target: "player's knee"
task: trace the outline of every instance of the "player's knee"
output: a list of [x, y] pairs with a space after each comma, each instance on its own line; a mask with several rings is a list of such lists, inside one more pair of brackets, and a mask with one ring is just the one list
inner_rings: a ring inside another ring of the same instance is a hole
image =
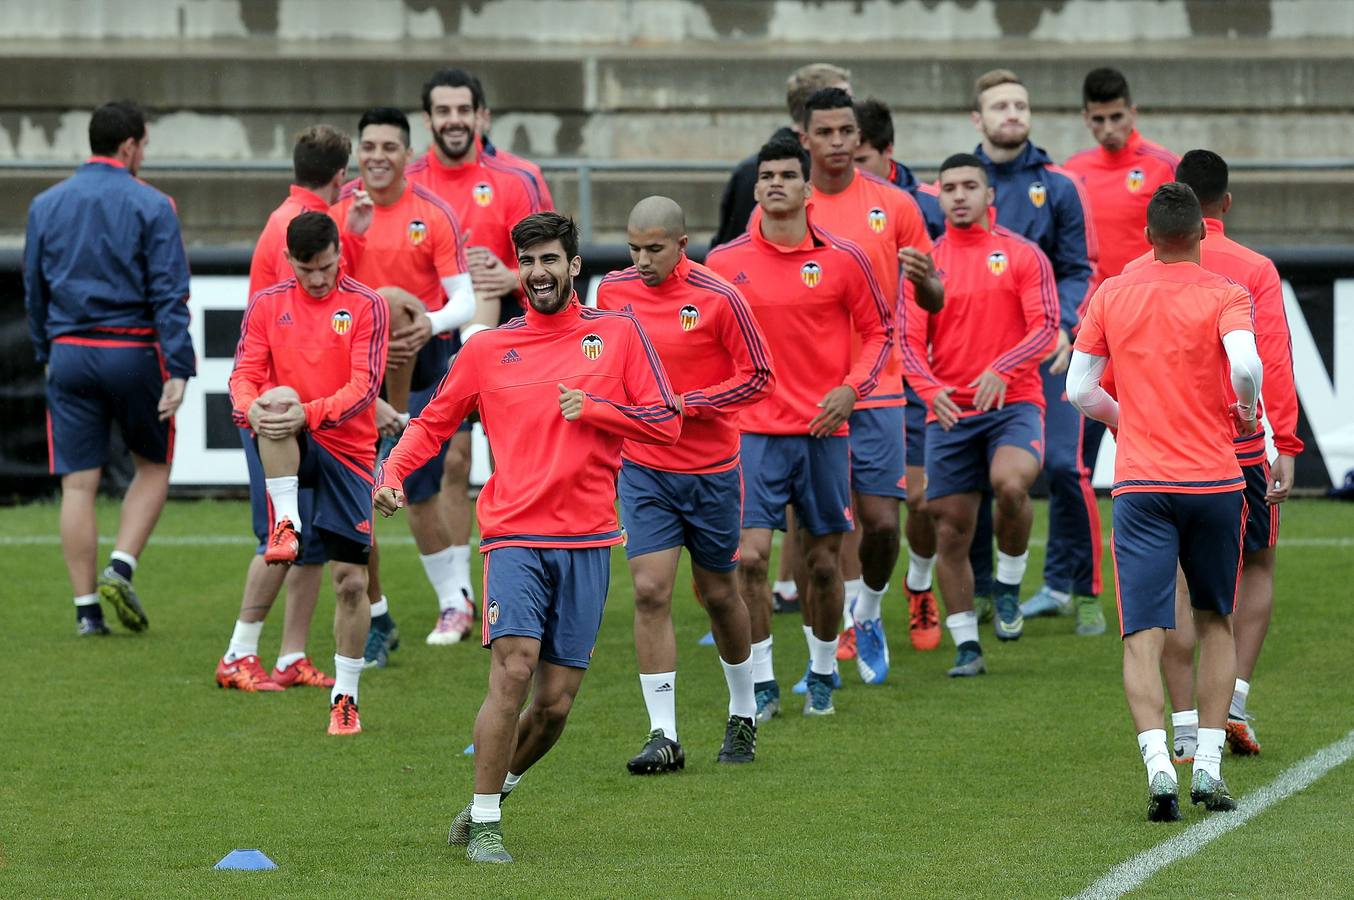
[[908, 495], [905, 501], [909, 516], [923, 514], [929, 510], [926, 502], [924, 492], [920, 491], [909, 491]]
[[751, 579], [766, 578], [769, 566], [769, 553], [762, 547], [744, 543], [740, 546], [739, 565], [739, 571], [743, 576]]
[[272, 388], [262, 394], [258, 399], [266, 404], [278, 402], [287, 402], [300, 404], [302, 402], [296, 390], [289, 386], [285, 385], [281, 385]]
[[818, 546], [808, 554], [805, 560], [810, 580], [818, 587], [827, 586], [840, 577], [840, 571], [838, 553]]
[[573, 697], [567, 694], [557, 694], [557, 695], [539, 700], [532, 700], [531, 714], [538, 724], [548, 729], [563, 729], [572, 707]]
[[952, 517], [941, 514], [936, 516], [933, 511], [933, 517], [937, 542], [941, 548], [948, 549], [966, 547], [972, 537], [972, 528]]
[[367, 581], [367, 573], [365, 567], [344, 565], [334, 567], [334, 585], [337, 601], [343, 604], [351, 606], [366, 603]]
[[466, 441], [464, 446], [460, 441], [453, 439], [449, 444], [444, 460], [443, 473], [444, 479], [451, 483], [464, 487], [468, 482], [471, 461], [470, 456], [470, 449]]
[[995, 500], [1002, 508], [1010, 509], [1018, 508], [1028, 500], [1028, 487], [1023, 478], [1015, 475], [1004, 475], [993, 479], [992, 486]]
[[[534, 660], [528, 652], [510, 653], [493, 661], [498, 676], [504, 684], [520, 694], [524, 693], [533, 678], [535, 669]], [[491, 678], [491, 685], [497, 680]]]

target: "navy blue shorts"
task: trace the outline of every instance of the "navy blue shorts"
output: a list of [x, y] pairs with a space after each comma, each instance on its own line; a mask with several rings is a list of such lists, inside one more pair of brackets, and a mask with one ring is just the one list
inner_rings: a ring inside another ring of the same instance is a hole
[[[445, 442], [435, 455], [407, 476], [404, 482], [404, 492], [408, 503], [421, 503], [440, 493], [447, 446]], [[420, 414], [433, 397], [440, 382], [441, 376], [436, 380], [421, 389], [410, 390], [409, 412], [411, 418]], [[438, 356], [434, 351], [439, 350], [443, 353], [441, 367], [442, 376], [446, 374], [449, 358], [445, 355], [448, 342], [434, 338], [420, 352], [418, 367], [435, 367], [433, 362], [424, 360], [425, 350], [432, 361]], [[458, 425], [457, 433], [470, 431], [472, 426], [467, 418]], [[416, 379], [415, 384], [421, 383]]]
[[172, 421], [160, 421], [157, 409], [168, 374], [164, 371], [158, 344], [138, 338], [56, 338], [51, 345], [46, 386], [50, 472], [57, 475], [103, 467], [108, 461], [111, 423], [116, 422], [129, 451], [155, 464], [172, 461], [174, 430]]
[[610, 547], [576, 549], [552, 548], [502, 547], [485, 552], [482, 609], [482, 642], [486, 648], [497, 638], [508, 636], [533, 637], [541, 642], [540, 658], [555, 665], [587, 669], [602, 621], [610, 574]]
[[1273, 547], [1277, 544], [1281, 507], [1268, 505], [1265, 501], [1270, 475], [1270, 468], [1265, 443], [1265, 433], [1263, 429], [1254, 434], [1234, 439], [1234, 448], [1245, 479], [1245, 492], [1248, 513], [1245, 529], [1243, 549], [1247, 553]]
[[[264, 475], [255, 440], [251, 430], [241, 427], [239, 431], [248, 469], [252, 530], [259, 542], [256, 551], [259, 555], [265, 552], [271, 528], [271, 516]], [[300, 524], [303, 536], [308, 532], [314, 535], [314, 488], [302, 487], [298, 493], [298, 508], [302, 520]], [[297, 563], [301, 565], [322, 565], [327, 561], [322, 541], [303, 541]]]
[[792, 503], [796, 512], [796, 524], [815, 536], [852, 531], [853, 523], [850, 508], [850, 464], [847, 436], [816, 438], [805, 435], [769, 435], [744, 433], [740, 437], [745, 494], [742, 527], [786, 530], [785, 506]]
[[997, 448], [1004, 446], [1018, 447], [1029, 452], [1042, 464], [1043, 431], [1043, 413], [1034, 403], [1021, 402], [963, 418], [948, 432], [937, 422], [927, 423], [925, 465], [927, 475], [926, 496], [928, 500], [959, 493], [990, 491], [990, 467]]
[[618, 479], [618, 490], [625, 533], [627, 558], [684, 546], [689, 550], [694, 564], [712, 572], [728, 572], [737, 568], [743, 500], [742, 470], [737, 466], [724, 472], [701, 474], [665, 472], [624, 460]]
[[852, 490], [859, 494], [906, 499], [905, 480], [905, 419], [904, 406], [857, 409], [849, 418], [849, 440]]
[[[317, 557], [308, 544], [321, 544], [322, 556], [318, 559], [362, 565], [368, 564], [372, 539], [372, 497], [374, 478], [370, 472], [363, 472], [355, 462], [341, 459], [322, 446], [305, 431], [297, 436], [301, 457], [298, 479], [301, 490], [310, 489], [312, 496], [309, 515], [302, 506], [301, 515], [309, 521], [302, 523], [302, 544], [301, 559], [313, 561]], [[272, 520], [272, 511], [264, 494], [268, 520]]]
[[1192, 607], [1225, 615], [1232, 613], [1240, 574], [1242, 532], [1247, 504], [1242, 490], [1217, 493], [1126, 492], [1114, 497], [1112, 543], [1121, 636], [1152, 628], [1175, 628], [1176, 561], [1188, 583]]
[[925, 449], [927, 404], [910, 386], [905, 386], [907, 405], [904, 409], [906, 433], [905, 463], [907, 467], [925, 467]]

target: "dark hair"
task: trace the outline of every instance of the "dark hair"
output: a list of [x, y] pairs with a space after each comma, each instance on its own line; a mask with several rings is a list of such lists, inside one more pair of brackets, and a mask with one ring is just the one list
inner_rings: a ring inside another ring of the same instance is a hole
[[1221, 202], [1227, 193], [1229, 184], [1229, 170], [1226, 162], [1220, 155], [1205, 149], [1193, 149], [1184, 154], [1175, 171], [1175, 180], [1188, 186], [1193, 190], [1201, 205], [1212, 206]]
[[1132, 104], [1128, 83], [1123, 73], [1116, 69], [1102, 66], [1093, 70], [1086, 75], [1083, 85], [1083, 106], [1093, 103], [1107, 103], [1121, 99], [1128, 105]]
[[1198, 241], [1203, 217], [1199, 201], [1191, 188], [1186, 184], [1177, 181], [1162, 184], [1154, 193], [1147, 209], [1147, 224], [1154, 237], [1168, 241], [1187, 241], [1191, 238]]
[[514, 246], [519, 252], [531, 247], [554, 240], [559, 240], [564, 249], [566, 255], [570, 260], [579, 255], [579, 236], [577, 227], [573, 219], [553, 211], [547, 211], [532, 214], [522, 219], [512, 228], [511, 235]]
[[301, 187], [313, 189], [328, 184], [336, 174], [345, 170], [351, 153], [351, 142], [345, 134], [330, 125], [321, 124], [308, 127], [297, 134], [293, 154], [294, 182]]
[[855, 113], [860, 133], [861, 144], [868, 144], [882, 154], [894, 143], [895, 135], [890, 108], [883, 102], [873, 97], [855, 104]]
[[365, 112], [359, 121], [358, 130], [359, 140], [366, 127], [373, 125], [385, 125], [397, 127], [402, 133], [404, 145], [410, 147], [410, 126], [407, 116], [400, 110], [390, 107], [376, 107]]
[[989, 181], [986, 168], [982, 160], [974, 154], [965, 152], [953, 154], [946, 158], [941, 164], [938, 171], [938, 176], [951, 169], [965, 167], [973, 167], [982, 171], [985, 182]]
[[458, 68], [445, 68], [434, 73], [424, 85], [422, 92], [422, 105], [425, 113], [431, 113], [432, 107], [431, 93], [436, 87], [465, 88], [470, 90], [473, 109], [477, 111], [487, 105], [482, 85], [479, 79], [468, 71]]
[[113, 101], [98, 107], [92, 114], [88, 130], [90, 147], [93, 155], [112, 156], [127, 139], [141, 140], [146, 134], [145, 114], [141, 107], [132, 101]]
[[293, 259], [302, 262], [311, 260], [331, 246], [338, 250], [339, 242], [339, 232], [336, 222], [327, 214], [322, 212], [306, 211], [292, 219], [288, 226], [286, 235], [288, 252]]
[[797, 139], [787, 135], [773, 138], [761, 147], [757, 155], [758, 169], [763, 162], [791, 159], [799, 161], [804, 179], [808, 179], [810, 170], [810, 156]]
[[850, 94], [844, 89], [837, 87], [826, 87], [814, 92], [805, 102], [803, 116], [801, 123], [806, 131], [814, 111], [819, 110], [831, 110], [843, 108], [851, 109], [854, 116], [854, 103]]

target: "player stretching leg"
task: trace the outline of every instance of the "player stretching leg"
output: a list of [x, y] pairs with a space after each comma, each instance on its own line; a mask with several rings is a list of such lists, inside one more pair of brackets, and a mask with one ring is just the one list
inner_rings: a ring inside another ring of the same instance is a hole
[[999, 609], [1016, 605], [1027, 558], [1032, 516], [1029, 490], [1038, 475], [1043, 439], [1043, 395], [1037, 364], [1056, 344], [1058, 306], [1055, 280], [1048, 259], [1035, 244], [991, 222], [988, 211], [994, 197], [981, 159], [969, 154], [955, 154], [943, 163], [939, 172], [940, 200], [948, 228], [936, 246], [937, 265], [945, 274], [946, 307], [933, 314], [912, 303], [904, 303], [903, 350], [905, 372], [929, 406], [925, 453], [927, 506], [936, 524], [938, 555], [936, 571], [948, 615], [945, 621], [958, 650], [951, 678], [985, 673], [974, 602], [974, 577], [970, 555], [982, 496], [989, 489], [996, 500], [995, 531], [999, 550], [995, 586]]
[[691, 553], [694, 585], [707, 612], [730, 693], [729, 716], [719, 762], [752, 762], [755, 754], [755, 705], [747, 607], [740, 599], [735, 572], [738, 562], [742, 492], [738, 429], [731, 414], [768, 396], [774, 387], [770, 356], [755, 318], [737, 288], [684, 254], [688, 240], [683, 210], [669, 198], [652, 195], [633, 207], [626, 235], [634, 266], [607, 274], [597, 293], [598, 309], [629, 311], [644, 328], [681, 399], [684, 414], [681, 438], [668, 448], [626, 441], [618, 488], [635, 593], [635, 638], [641, 686], [651, 725], [644, 748], [626, 764], [632, 774], [650, 774], [684, 768], [685, 758], [676, 730], [676, 645], [671, 614], [672, 592], [682, 546]]
[[[139, 633], [149, 622], [132, 587], [133, 571], [166, 501], [173, 444], [173, 417], [182, 401], [187, 379], [195, 374], [195, 357], [188, 331], [188, 266], [173, 201], [136, 178], [148, 138], [143, 112], [132, 103], [109, 103], [95, 110], [88, 129], [92, 156], [72, 177], [39, 195], [30, 206], [24, 255], [25, 302], [36, 359], [47, 366], [50, 470], [62, 478], [60, 525], [62, 548], [73, 590], [78, 635], [108, 635], [99, 601], [109, 602], [125, 627]], [[118, 536], [108, 564], [96, 581], [98, 542], [95, 502], [113, 420], [117, 420], [137, 470], [121, 506]]]
[[[1291, 345], [1279, 276], [1272, 262], [1226, 236], [1222, 219], [1231, 207], [1228, 166], [1220, 156], [1207, 150], [1191, 150], [1181, 161], [1175, 177], [1193, 189], [1201, 202], [1208, 236], [1201, 246], [1201, 266], [1245, 286], [1253, 300], [1257, 347], [1265, 371], [1265, 393], [1260, 410], [1273, 428], [1277, 455], [1272, 464], [1266, 459], [1264, 433], [1235, 437], [1235, 452], [1246, 478], [1247, 516], [1235, 625], [1237, 676], [1226, 726], [1229, 748], [1238, 755], [1259, 754], [1260, 747], [1246, 709], [1253, 674], [1269, 624], [1273, 603], [1273, 582], [1280, 509], [1293, 483], [1294, 459], [1304, 448], [1296, 433], [1299, 407], [1293, 379]], [[1197, 715], [1193, 700], [1193, 666], [1194, 634], [1188, 619], [1188, 588], [1183, 583], [1177, 597], [1177, 630], [1169, 635], [1163, 657], [1163, 670], [1173, 706], [1173, 742], [1177, 759], [1192, 758], [1197, 737]]]
[[[1233, 434], [1254, 434], [1262, 370], [1253, 332], [1250, 294], [1240, 286], [1199, 266], [1201, 241], [1206, 232], [1200, 205], [1190, 187], [1173, 181], [1157, 189], [1147, 211], [1147, 230], [1155, 261], [1104, 282], [1091, 299], [1077, 339], [1068, 377], [1069, 398], [1083, 413], [1118, 428], [1115, 465], [1113, 551], [1124, 648], [1124, 686], [1149, 780], [1149, 821], [1178, 821], [1177, 781], [1166, 742], [1160, 664], [1167, 633], [1176, 626], [1175, 585], [1177, 559], [1189, 585], [1195, 626], [1199, 636], [1199, 741], [1193, 764], [1191, 800], [1214, 812], [1236, 808], [1219, 771], [1228, 709], [1235, 673], [1232, 614], [1240, 565], [1245, 482], [1233, 448]], [[1108, 363], [1113, 362], [1118, 403], [1099, 384]], [[1236, 403], [1226, 389], [1228, 369]]]
[[[371, 487], [377, 434], [373, 407], [386, 361], [388, 310], [382, 297], [340, 271], [338, 228], [325, 213], [304, 212], [287, 225], [287, 252], [295, 277], [254, 294], [246, 310], [229, 387], [236, 425], [249, 425], [255, 436], [273, 520], [265, 562], [289, 565], [298, 559], [304, 534], [321, 543], [331, 564], [335, 594], [335, 683], [331, 690], [330, 734], [359, 734], [358, 686], [370, 617], [366, 593], [371, 539]], [[301, 517], [297, 497], [301, 484], [314, 489], [311, 519]]]
[[[799, 554], [807, 570], [802, 603], [811, 657], [804, 714], [832, 715], [835, 659], [844, 598], [839, 566], [841, 535], [851, 529], [847, 421], [856, 400], [874, 390], [892, 344], [892, 316], [861, 248], [817, 229], [807, 208], [809, 157], [793, 138], [779, 138], [765, 144], [758, 153], [757, 207], [747, 234], [711, 252], [707, 265], [742, 290], [767, 338], [778, 372], [776, 392], [739, 414], [746, 493], [739, 567], [740, 586], [751, 620], [758, 721], [766, 721], [780, 710], [779, 690], [772, 666], [770, 625], [771, 599], [767, 577], [772, 531], [786, 529], [785, 505], [795, 506]], [[859, 353], [852, 353], [852, 328], [862, 339]]]
[[466, 845], [470, 862], [511, 863], [502, 838], [500, 801], [559, 738], [586, 671], [600, 624], [608, 586], [610, 547], [623, 540], [615, 513], [615, 484], [624, 439], [671, 444], [680, 434], [679, 400], [672, 392], [652, 348], [632, 316], [582, 308], [572, 287], [581, 267], [574, 223], [557, 213], [535, 213], [512, 228], [520, 282], [531, 307], [523, 317], [469, 338], [429, 403], [411, 423], [381, 469], [374, 503], [387, 517], [405, 504], [402, 479], [432, 457], [470, 411], [479, 410], [497, 465], [476, 502], [484, 556], [483, 643], [491, 652], [488, 692], [476, 720], [474, 801], [453, 819], [449, 842]]

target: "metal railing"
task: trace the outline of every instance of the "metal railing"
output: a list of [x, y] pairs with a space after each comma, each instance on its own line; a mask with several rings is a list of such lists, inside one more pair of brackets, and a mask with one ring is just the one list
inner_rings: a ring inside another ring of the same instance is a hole
[[[578, 157], [552, 157], [533, 160], [546, 172], [575, 174], [578, 181], [578, 197], [575, 215], [583, 242], [593, 241], [594, 173], [637, 172], [678, 173], [729, 172], [738, 161], [718, 160], [595, 159]], [[146, 160], [142, 172], [250, 173], [288, 175], [293, 171], [290, 162], [284, 159], [204, 160], [179, 159], [167, 160]], [[1229, 161], [1232, 172], [1255, 172], [1354, 171], [1354, 158], [1307, 158], [1281, 160], [1261, 159]], [[0, 159], [0, 175], [10, 172], [65, 170], [79, 164], [80, 160], [36, 160]], [[908, 164], [917, 172], [932, 173], [938, 169], [940, 161], [921, 161]], [[350, 165], [356, 171], [355, 159]]]

